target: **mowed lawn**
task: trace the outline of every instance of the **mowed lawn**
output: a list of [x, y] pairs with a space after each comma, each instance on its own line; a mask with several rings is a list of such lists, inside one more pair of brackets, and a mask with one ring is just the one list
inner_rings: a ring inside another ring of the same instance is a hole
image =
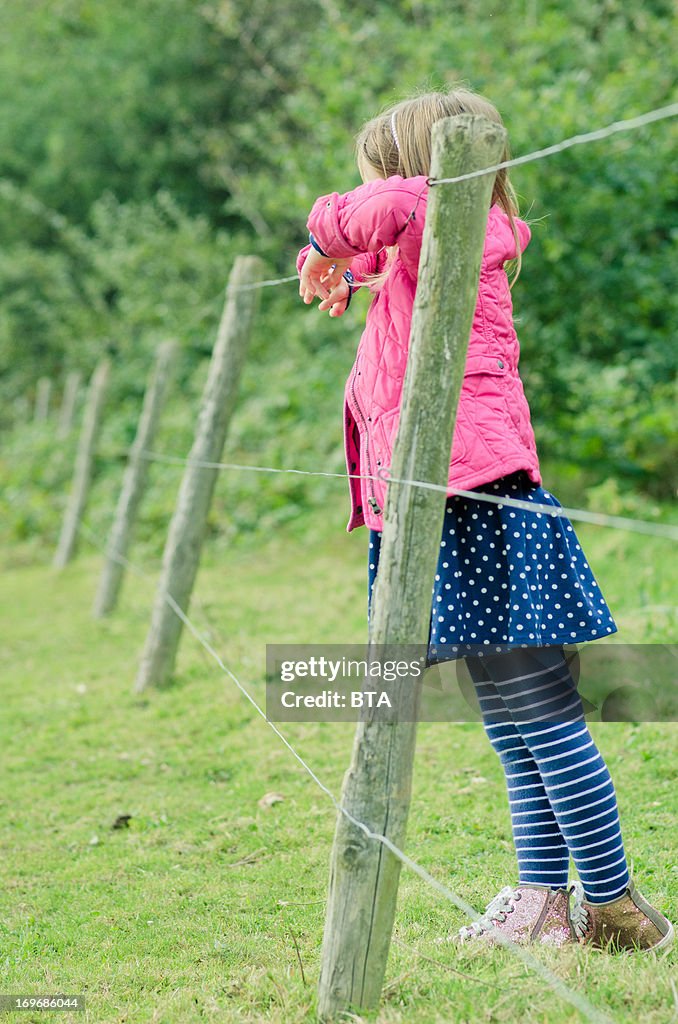
[[[84, 1014], [23, 1012], [6, 1020], [184, 1024], [233, 1021], [313, 1021], [334, 813], [331, 803], [195, 638], [185, 633], [173, 684], [135, 697], [132, 686], [149, 619], [156, 579], [128, 577], [118, 612], [104, 622], [93, 622], [90, 612], [102, 556], [85, 544], [76, 562], [59, 576], [49, 569], [49, 552], [27, 547], [0, 552], [2, 648], [0, 835], [0, 994], [83, 994], [88, 1004]], [[357, 643], [365, 638], [365, 532], [346, 536], [341, 517], [324, 526], [311, 521], [308, 537], [282, 531], [268, 543], [207, 548], [190, 616], [238, 677], [263, 706], [266, 642]], [[585, 1019], [508, 950], [457, 951], [443, 939], [465, 922], [460, 911], [404, 867], [384, 998], [379, 1012], [349, 1019], [418, 1024], [437, 1022], [567, 1022]], [[421, 723], [407, 853], [480, 910], [501, 887], [516, 880], [503, 775], [479, 724]], [[672, 723], [593, 723], [592, 728], [616, 782], [627, 846], [640, 889], [676, 922], [676, 726]], [[673, 547], [669, 541], [580, 526], [578, 534], [627, 642], [671, 643], [675, 638]], [[577, 947], [557, 952], [534, 948], [533, 955], [615, 1021], [666, 1024], [678, 1013], [672, 980], [677, 954], [614, 957]], [[284, 734], [337, 796], [350, 754], [353, 725], [300, 723], [281, 726]]]

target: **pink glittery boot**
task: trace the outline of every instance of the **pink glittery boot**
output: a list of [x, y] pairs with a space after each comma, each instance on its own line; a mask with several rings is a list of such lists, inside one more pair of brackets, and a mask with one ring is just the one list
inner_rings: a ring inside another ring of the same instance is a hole
[[462, 927], [456, 937], [458, 942], [463, 944], [471, 940], [480, 940], [497, 943], [494, 933], [499, 932], [514, 942], [523, 944], [533, 942], [555, 947], [576, 942], [576, 936], [568, 916], [569, 895], [567, 890], [533, 885], [520, 885], [515, 888], [506, 887], [490, 902], [481, 918], [470, 925]]
[[570, 911], [570, 922], [580, 943], [613, 952], [658, 951], [669, 947], [674, 941], [674, 928], [667, 918], [647, 901], [638, 891], [631, 880], [624, 893], [616, 899], [600, 904], [591, 903], [586, 900], [582, 884], [576, 881], [571, 888], [573, 899]]

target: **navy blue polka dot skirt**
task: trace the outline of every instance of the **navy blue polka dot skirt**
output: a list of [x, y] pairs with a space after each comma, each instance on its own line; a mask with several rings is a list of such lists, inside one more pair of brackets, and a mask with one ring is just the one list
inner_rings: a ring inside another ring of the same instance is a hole
[[[430, 663], [454, 659], [478, 652], [478, 647], [500, 645], [502, 649], [520, 646], [541, 646], [596, 640], [618, 631], [572, 526], [565, 516], [525, 510], [455, 495], [447, 498], [439, 560], [434, 581], [428, 659]], [[520, 470], [474, 490], [490, 494], [560, 508], [558, 500]], [[368, 610], [378, 568], [381, 532], [369, 531]]]

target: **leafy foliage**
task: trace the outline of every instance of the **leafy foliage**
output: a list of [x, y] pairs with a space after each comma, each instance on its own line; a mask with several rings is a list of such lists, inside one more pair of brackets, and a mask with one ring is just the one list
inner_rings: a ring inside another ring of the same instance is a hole
[[[205, 0], [142, 0], [133, 6], [117, 0], [38, 0], [30, 5], [7, 0], [0, 64], [0, 424], [10, 428], [19, 397], [32, 398], [37, 377], [48, 375], [58, 383], [75, 366], [89, 373], [104, 348], [116, 359], [109, 430], [111, 444], [130, 438], [143, 384], [157, 341], [175, 335], [183, 346], [168, 451], [185, 450], [229, 266], [238, 252], [259, 252], [275, 273], [290, 274], [308, 210], [317, 195], [357, 184], [351, 141], [361, 122], [382, 105], [416, 89], [445, 87], [461, 79], [498, 102], [518, 154], [670, 102], [675, 74], [673, 9], [661, 0], [634, 7], [617, 0], [530, 0], [503, 7], [481, 1], [355, 0], [349, 18], [335, 0]], [[541, 455], [578, 469], [592, 485], [610, 478], [660, 498], [674, 493], [678, 446], [673, 425], [677, 308], [675, 122], [666, 121], [517, 168], [513, 176], [534, 234], [514, 296], [522, 348], [522, 368]], [[299, 306], [292, 286], [266, 294], [229, 446], [247, 461], [318, 467], [324, 458], [341, 469], [340, 405], [342, 384], [360, 331], [361, 301], [338, 323]], [[234, 529], [301, 513], [313, 506], [320, 482], [249, 481], [236, 484], [228, 506]]]

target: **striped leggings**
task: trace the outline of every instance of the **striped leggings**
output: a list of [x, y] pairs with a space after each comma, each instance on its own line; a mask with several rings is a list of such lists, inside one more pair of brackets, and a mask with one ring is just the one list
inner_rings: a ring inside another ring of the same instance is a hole
[[629, 882], [629, 878], [614, 789], [610, 775], [585, 723], [582, 705], [561, 646], [519, 648], [494, 656], [470, 656], [465, 659], [479, 699], [485, 729], [505, 771], [520, 883], [565, 888], [568, 883], [569, 860], [571, 855], [589, 902], [607, 902], [622, 894]]

